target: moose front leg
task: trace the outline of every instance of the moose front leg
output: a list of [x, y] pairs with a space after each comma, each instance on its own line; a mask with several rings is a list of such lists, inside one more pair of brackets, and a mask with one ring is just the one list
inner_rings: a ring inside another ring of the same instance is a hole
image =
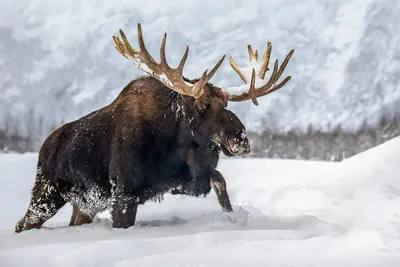
[[112, 183], [112, 187], [111, 191], [112, 197], [111, 213], [112, 221], [112, 228], [128, 228], [135, 224], [136, 216], [138, 205], [137, 201], [133, 194], [133, 183], [127, 183], [127, 179], [125, 177], [122, 172], [122, 175], [116, 176], [120, 179], [111, 179]]
[[116, 150], [112, 159], [110, 177], [112, 201], [111, 207], [112, 227], [115, 228], [129, 228], [135, 224], [136, 216], [138, 205], [138, 201], [135, 195], [135, 190], [143, 175], [140, 162], [131, 159], [139, 158], [132, 153], [130, 154], [120, 150]]
[[113, 228], [127, 228], [134, 225], [135, 223], [138, 205], [132, 197], [128, 197], [120, 194], [118, 194], [113, 197], [112, 212], [111, 210], [112, 220], [112, 224]]
[[115, 228], [127, 228], [135, 224], [136, 216], [138, 206], [137, 202], [133, 196], [125, 191], [124, 189], [127, 185], [121, 181], [118, 181], [116, 185], [113, 185], [112, 192], [112, 209], [111, 207], [112, 227]]
[[233, 210], [230, 202], [228, 193], [226, 189], [226, 182], [224, 178], [220, 172], [216, 170], [214, 170], [211, 175], [210, 184], [217, 196], [219, 203], [221, 206], [223, 211], [226, 212], [232, 212]]

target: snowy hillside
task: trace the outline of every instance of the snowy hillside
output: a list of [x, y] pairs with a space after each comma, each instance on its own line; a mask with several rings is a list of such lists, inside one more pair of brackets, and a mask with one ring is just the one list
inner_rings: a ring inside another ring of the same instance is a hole
[[[136, 45], [136, 24], [141, 21], [149, 51], [158, 59], [158, 51], [163, 33], [168, 31], [167, 56], [172, 65], [177, 65], [186, 45], [191, 47], [184, 75], [197, 78], [206, 68], [210, 68], [222, 55], [233, 56], [241, 67], [248, 62], [246, 47], [249, 42], [254, 48], [264, 52], [267, 41], [274, 43], [272, 57], [282, 61], [287, 52], [293, 48], [295, 52], [285, 74], [294, 76], [287, 87], [259, 101], [261, 106], [256, 107], [249, 102], [232, 105], [250, 130], [257, 131], [267, 126], [279, 130], [297, 129], [305, 130], [310, 123], [315, 128], [326, 129], [341, 124], [346, 128], [356, 128], [366, 119], [372, 124], [385, 113], [393, 116], [399, 109], [400, 94], [398, 73], [400, 68], [400, 35], [396, 27], [400, 9], [400, 2], [395, 0], [309, 0], [305, 1], [289, 0], [270, 1], [258, 0], [215, 1], [211, 0], [195, 1], [130, 0], [116, 1], [94, 0], [89, 1], [67, 0], [54, 1], [50, 0], [20, 1], [4, 1], [0, 22], [0, 129], [6, 129], [11, 134], [43, 136], [54, 126], [82, 115], [111, 101], [124, 85], [141, 73], [115, 51], [111, 36], [117, 33], [120, 28], [124, 29], [132, 43]], [[241, 85], [241, 81], [231, 68], [227, 60], [212, 81], [222, 87]]]
[[226, 177], [235, 212], [236, 224], [230, 223], [225, 215], [220, 212], [215, 195], [211, 193], [208, 197], [198, 199], [168, 195], [162, 203], [150, 203], [139, 208], [137, 225], [125, 230], [110, 228], [109, 214], [103, 213], [94, 224], [67, 228], [71, 207], [66, 207], [45, 224], [46, 228], [13, 234], [14, 223], [23, 215], [28, 204], [29, 194], [33, 181], [37, 154], [16, 154], [0, 155], [0, 167], [3, 171], [0, 181], [0, 233], [0, 267], [21, 266], [97, 266], [167, 266], [313, 266], [394, 267], [400, 265], [400, 180], [399, 137], [340, 163], [332, 163], [282, 160], [248, 159], [223, 160], [218, 167]]

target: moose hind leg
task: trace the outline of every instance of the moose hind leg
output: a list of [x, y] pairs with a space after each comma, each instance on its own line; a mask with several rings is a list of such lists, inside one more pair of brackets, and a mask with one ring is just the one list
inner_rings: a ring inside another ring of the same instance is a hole
[[74, 205], [71, 206], [73, 207], [72, 214], [70, 220], [69, 226], [74, 226], [75, 220], [78, 214], [79, 210], [78, 206]]
[[32, 191], [30, 203], [25, 215], [17, 224], [15, 228], [15, 232], [19, 232], [32, 229], [39, 229], [45, 222], [56, 214], [66, 203], [57, 188], [55, 187], [46, 179], [43, 176], [37, 175], [35, 183]]
[[221, 206], [223, 211], [228, 212], [232, 212], [233, 210], [230, 201], [228, 193], [226, 187], [226, 182], [224, 178], [220, 172], [216, 170], [214, 170], [212, 174], [210, 182], [211, 186], [214, 190], [217, 196], [218, 201]]
[[92, 217], [81, 211], [77, 205], [73, 205], [73, 211], [70, 222], [69, 226], [78, 226], [80, 225], [92, 223], [93, 219]]

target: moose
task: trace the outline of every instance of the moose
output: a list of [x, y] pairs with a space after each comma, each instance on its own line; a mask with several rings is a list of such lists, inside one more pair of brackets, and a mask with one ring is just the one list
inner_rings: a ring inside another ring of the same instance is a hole
[[221, 151], [227, 156], [238, 156], [250, 153], [250, 146], [245, 127], [236, 115], [227, 109], [228, 101], [237, 102], [251, 100], [258, 106], [257, 98], [267, 95], [284, 86], [291, 79], [290, 75], [278, 83], [280, 77], [285, 69], [294, 50], [290, 51], [280, 67], [276, 59], [270, 79], [264, 84], [264, 78], [268, 68], [272, 46], [269, 41], [261, 61], [258, 61], [258, 50], [254, 52], [249, 44], [248, 51], [252, 68], [250, 77], [248, 68], [240, 68], [231, 57], [230, 64], [245, 83], [231, 93], [213, 85], [209, 82], [224, 61], [225, 55], [218, 61], [211, 71], [205, 70], [200, 78], [190, 79], [183, 76], [183, 70], [189, 51], [188, 45], [178, 66], [174, 68], [168, 65], [165, 52], [167, 34], [165, 33], [161, 43], [159, 63], [149, 54], [143, 39], [141, 23], [137, 24], [139, 51], [133, 48], [122, 30], [119, 31], [121, 38], [113, 36], [116, 48], [121, 55], [135, 64], [137, 68], [148, 74], [131, 81], [110, 104], [76, 120], [65, 124], [50, 133], [40, 148], [35, 181], [31, 194], [31, 199], [25, 215], [16, 225], [15, 232], [39, 228], [68, 202], [74, 207], [69, 225], [74, 226], [92, 222], [95, 215], [110, 208], [113, 228], [127, 228], [134, 225], [138, 206], [148, 201], [160, 200], [165, 193], [188, 195], [194, 197], [206, 196], [213, 188], [223, 212], [232, 212], [225, 179], [220, 172], [216, 169]]

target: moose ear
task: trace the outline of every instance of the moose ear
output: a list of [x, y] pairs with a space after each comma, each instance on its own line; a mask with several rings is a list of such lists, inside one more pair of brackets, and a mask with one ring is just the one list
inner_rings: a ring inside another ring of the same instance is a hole
[[195, 104], [196, 108], [197, 111], [202, 114], [206, 111], [207, 107], [206, 105], [200, 102], [199, 102]]

